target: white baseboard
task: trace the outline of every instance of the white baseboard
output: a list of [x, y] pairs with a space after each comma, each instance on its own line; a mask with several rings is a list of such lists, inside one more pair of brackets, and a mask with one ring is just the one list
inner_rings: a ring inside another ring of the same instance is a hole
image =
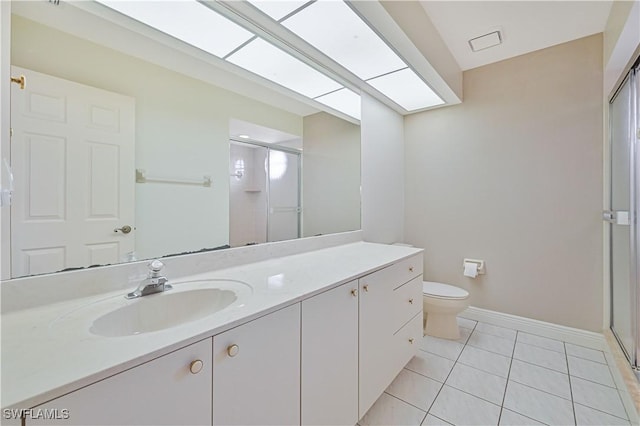
[[462, 317], [495, 325], [513, 329], [541, 336], [559, 340], [593, 349], [608, 351], [608, 346], [605, 338], [603, 334], [588, 331], [564, 326], [532, 319], [474, 307], [469, 307], [459, 315]]

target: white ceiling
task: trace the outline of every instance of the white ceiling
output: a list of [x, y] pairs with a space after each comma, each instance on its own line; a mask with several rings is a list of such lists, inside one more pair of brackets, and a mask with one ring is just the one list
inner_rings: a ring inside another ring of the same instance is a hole
[[[607, 0], [583, 1], [523, 1], [519, 0], [505, 1], [454, 1], [420, 0], [421, 4], [427, 13], [462, 70], [466, 70], [527, 53], [604, 31], [612, 2]], [[503, 44], [476, 52], [472, 52], [468, 40], [486, 34], [496, 30], [501, 30]]]
[[[260, 142], [270, 144], [284, 144], [288, 146], [300, 145], [302, 149], [302, 140], [301, 136], [292, 135], [275, 129], [236, 119], [231, 119], [229, 125], [230, 134], [231, 138], [240, 141], [246, 140]], [[248, 136], [248, 138], [242, 138], [240, 135]]]

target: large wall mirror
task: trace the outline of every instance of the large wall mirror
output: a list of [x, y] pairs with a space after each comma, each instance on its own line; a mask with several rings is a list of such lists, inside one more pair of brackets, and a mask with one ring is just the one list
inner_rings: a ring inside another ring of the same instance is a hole
[[196, 48], [175, 49], [148, 28], [143, 32], [132, 31], [130, 20], [98, 4], [106, 14], [90, 12], [71, 3], [51, 4], [43, 1], [12, 3], [11, 48], [12, 75], [26, 75], [26, 89], [11, 85], [11, 167], [14, 177], [14, 192], [11, 209], [1, 208], [2, 214], [11, 214], [11, 277], [15, 277], [213, 249], [360, 229], [360, 123], [308, 102], [275, 85], [263, 85], [259, 79], [245, 79], [243, 73], [202, 60]]

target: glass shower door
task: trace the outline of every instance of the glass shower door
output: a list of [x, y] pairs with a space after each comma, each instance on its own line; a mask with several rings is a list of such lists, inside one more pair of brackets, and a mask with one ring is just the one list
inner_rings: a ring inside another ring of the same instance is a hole
[[268, 161], [269, 207], [268, 230], [268, 242], [300, 238], [300, 219], [301, 215], [300, 200], [300, 154], [273, 149], [269, 149]]
[[638, 334], [637, 305], [637, 272], [635, 227], [633, 223], [635, 219], [635, 160], [634, 103], [635, 97], [633, 90], [635, 86], [633, 81], [634, 75], [630, 75], [611, 102], [610, 111], [611, 148], [611, 210], [609, 218], [610, 224], [610, 251], [611, 308], [611, 328], [632, 365], [637, 365], [637, 338]]

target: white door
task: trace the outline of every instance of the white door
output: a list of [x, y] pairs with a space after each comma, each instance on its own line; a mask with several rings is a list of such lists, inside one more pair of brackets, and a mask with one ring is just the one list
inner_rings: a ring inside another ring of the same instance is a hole
[[[14, 132], [11, 141], [11, 163], [15, 179], [15, 189], [11, 212], [12, 277], [57, 271], [67, 268], [117, 263], [129, 252], [134, 251], [134, 202], [135, 166], [134, 162], [135, 100], [129, 97], [13, 66], [12, 75], [25, 75], [27, 83], [25, 91], [12, 84], [11, 103], [11, 124]], [[132, 232], [126, 233], [114, 230], [130, 225]]]

